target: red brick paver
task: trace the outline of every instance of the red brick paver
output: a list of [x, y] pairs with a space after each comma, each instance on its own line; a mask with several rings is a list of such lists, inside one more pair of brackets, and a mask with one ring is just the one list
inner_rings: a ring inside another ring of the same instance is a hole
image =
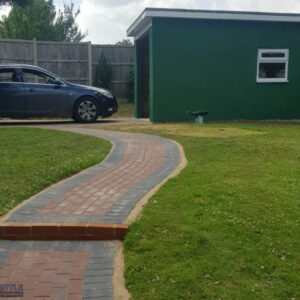
[[1, 284], [23, 284], [24, 294], [24, 299], [68, 299], [82, 299], [83, 287], [86, 270], [90, 255], [90, 251], [76, 251], [72, 252], [58, 251], [14, 251], [9, 257], [0, 271], [0, 278]]

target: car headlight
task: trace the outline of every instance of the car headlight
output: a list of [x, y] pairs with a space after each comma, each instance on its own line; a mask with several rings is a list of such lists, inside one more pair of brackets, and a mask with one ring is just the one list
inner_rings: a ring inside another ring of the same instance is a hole
[[99, 92], [108, 98], [113, 99], [114, 97], [110, 91], [103, 89], [98, 89]]

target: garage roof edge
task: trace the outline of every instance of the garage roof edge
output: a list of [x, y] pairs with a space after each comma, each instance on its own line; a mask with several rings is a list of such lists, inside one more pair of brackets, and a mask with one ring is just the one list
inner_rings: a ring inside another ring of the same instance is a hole
[[277, 13], [263, 12], [241, 11], [232, 11], [210, 10], [202, 10], [180, 9], [173, 9], [151, 8], [146, 8], [127, 30], [127, 35], [131, 37], [136, 37], [140, 32], [145, 30], [145, 27], [149, 26], [153, 18], [171, 18], [194, 19], [203, 19], [226, 20], [256, 21], [275, 22], [300, 22], [300, 14], [288, 13]]

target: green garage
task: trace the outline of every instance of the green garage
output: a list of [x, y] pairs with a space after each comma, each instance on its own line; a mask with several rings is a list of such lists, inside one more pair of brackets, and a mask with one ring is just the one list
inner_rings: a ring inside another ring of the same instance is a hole
[[146, 8], [128, 30], [128, 36], [135, 37], [135, 117], [140, 118], [149, 118], [154, 122], [185, 121], [194, 119], [187, 111], [201, 111], [210, 113], [204, 119], [209, 120], [235, 120], [242, 119], [255, 120], [278, 119], [299, 119], [300, 115], [300, 14], [259, 13], [249, 12], [215, 11]]

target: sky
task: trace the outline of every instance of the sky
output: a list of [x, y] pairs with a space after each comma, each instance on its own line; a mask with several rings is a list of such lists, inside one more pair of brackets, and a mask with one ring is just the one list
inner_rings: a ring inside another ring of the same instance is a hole
[[[176, 8], [197, 9], [232, 10], [248, 11], [283, 12], [300, 13], [300, 0], [73, 0], [73, 3], [82, 10], [78, 17], [77, 21], [82, 31], [88, 31], [88, 35], [84, 40], [99, 44], [113, 44], [120, 40], [126, 38], [126, 30], [146, 7]], [[57, 8], [62, 7], [64, 2], [68, 3], [72, 0], [53, 0]]]

